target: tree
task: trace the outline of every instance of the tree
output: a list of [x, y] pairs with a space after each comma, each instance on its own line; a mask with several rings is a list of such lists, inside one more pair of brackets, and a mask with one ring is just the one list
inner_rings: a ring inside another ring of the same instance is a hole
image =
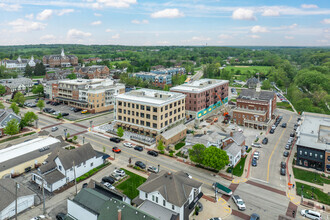
[[164, 151], [165, 147], [163, 144], [163, 141], [161, 140], [159, 140], [158, 144], [157, 149], [161, 151]]
[[5, 134], [10, 135], [14, 135], [19, 133], [19, 124], [17, 120], [18, 119], [13, 119], [9, 121], [4, 129], [3, 129]]
[[74, 142], [75, 141], [79, 138], [75, 135], [73, 137]]
[[38, 84], [40, 85], [33, 86], [32, 90], [33, 94], [38, 94], [38, 96], [41, 96], [44, 92], [44, 88], [42, 84]]
[[41, 112], [42, 110], [45, 106], [44, 100], [42, 100], [40, 99], [37, 104], [37, 106], [40, 110]]
[[166, 91], [169, 91], [169, 86], [168, 85], [164, 85], [164, 89], [162, 90]]
[[34, 75], [37, 76], [42, 76], [46, 74], [46, 69], [42, 62], [41, 63], [37, 63], [34, 70]]
[[16, 115], [17, 114], [18, 114], [20, 110], [16, 103], [14, 102], [12, 102], [10, 106], [10, 107]]
[[26, 77], [30, 77], [33, 76], [33, 69], [32, 68], [28, 63], [25, 68], [24, 76]]
[[214, 169], [219, 170], [223, 169], [228, 163], [229, 165], [229, 158], [226, 152], [214, 146], [210, 146], [204, 151], [202, 164], [206, 166]]
[[1, 101], [0, 104], [0, 109], [4, 109], [5, 107]]
[[269, 90], [271, 87], [270, 81], [268, 80], [264, 80], [262, 83], [261, 89], [265, 90]]
[[23, 106], [25, 101], [25, 97], [24, 96], [21, 92], [17, 92], [14, 96], [13, 101], [17, 103], [18, 103], [19, 106]]
[[77, 79], [77, 75], [74, 73], [70, 73], [72, 74], [67, 75], [67, 78], [72, 79], [70, 80]]
[[38, 119], [38, 117], [34, 112], [30, 111], [26, 113], [25, 112], [23, 119], [22, 117], [21, 121], [19, 125], [21, 129], [22, 129], [27, 126], [30, 125], [32, 125], [33, 122]]
[[119, 137], [123, 137], [124, 133], [124, 129], [121, 127], [120, 126], [117, 130], [117, 134]]
[[204, 157], [204, 152], [206, 148], [203, 144], [196, 144], [191, 148], [193, 149], [189, 149], [189, 154], [190, 160], [199, 164], [202, 164]]
[[5, 86], [1, 85], [0, 86], [0, 94], [1, 96], [6, 93], [6, 89]]

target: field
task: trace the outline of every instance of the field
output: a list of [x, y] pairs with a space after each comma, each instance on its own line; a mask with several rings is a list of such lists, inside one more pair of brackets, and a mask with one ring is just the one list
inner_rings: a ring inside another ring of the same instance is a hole
[[226, 69], [224, 70], [230, 71], [230, 72], [235, 74], [234, 77], [239, 80], [243, 80], [243, 81], [247, 80], [249, 74], [248, 71], [250, 72], [250, 76], [252, 74], [259, 73], [263, 73], [265, 74], [273, 67], [269, 66], [228, 66], [224, 68]]

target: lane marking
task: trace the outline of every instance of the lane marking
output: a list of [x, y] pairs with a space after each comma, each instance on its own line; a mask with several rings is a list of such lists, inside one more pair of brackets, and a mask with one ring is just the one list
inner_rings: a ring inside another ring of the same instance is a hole
[[249, 178], [257, 181], [263, 182], [268, 184], [270, 182], [263, 180], [251, 177]]
[[[277, 142], [276, 143], [275, 147], [274, 147], [272, 152], [270, 156], [268, 161], [267, 172], [267, 182], [269, 182], [269, 174], [270, 162], [273, 155], [279, 143], [282, 138], [283, 135], [286, 130], [287, 129], [283, 129], [282, 133], [279, 138]], [[288, 119], [287, 125], [288, 123], [289, 125], [290, 120], [291, 122], [292, 116], [291, 114], [289, 121]]]

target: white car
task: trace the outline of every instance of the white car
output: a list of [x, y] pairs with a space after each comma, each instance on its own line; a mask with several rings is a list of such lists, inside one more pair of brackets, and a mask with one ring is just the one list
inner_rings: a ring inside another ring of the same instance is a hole
[[108, 188], [113, 190], [114, 189], [116, 188], [108, 182], [105, 182], [103, 185]]
[[112, 173], [111, 176], [117, 181], [121, 180], [123, 178], [120, 174], [116, 173]]
[[117, 174], [123, 177], [126, 175], [125, 171], [121, 169], [116, 169], [112, 172], [115, 174]]
[[253, 155], [253, 159], [254, 158], [258, 160], [260, 155], [260, 152], [256, 151], [255, 151]]
[[272, 125], [272, 127], [271, 128], [275, 130], [276, 129], [276, 125]]
[[257, 148], [261, 148], [261, 144], [256, 142], [255, 142], [251, 144], [252, 146]]
[[310, 219], [317, 220], [321, 220], [321, 218], [322, 218], [320, 213], [312, 210], [301, 210], [301, 215]]
[[233, 195], [232, 198], [235, 203], [237, 206], [239, 210], [245, 210], [246, 208], [244, 201], [237, 195]]
[[53, 115], [57, 115], [61, 113], [60, 111], [57, 111], [53, 113]]
[[157, 168], [153, 166], [149, 166], [147, 170], [154, 173], [158, 173], [158, 168]]
[[36, 220], [45, 219], [45, 216], [44, 215], [40, 215], [31, 219], [29, 220]]
[[133, 145], [131, 143], [127, 142], [123, 143], [124, 146], [129, 148], [133, 148]]

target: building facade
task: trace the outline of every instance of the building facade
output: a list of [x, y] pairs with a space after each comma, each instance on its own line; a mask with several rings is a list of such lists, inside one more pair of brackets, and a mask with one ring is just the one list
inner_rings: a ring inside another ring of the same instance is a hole
[[174, 75], [181, 74], [185, 74], [186, 72], [185, 68], [181, 67], [177, 67], [173, 68], [161, 68], [149, 71], [152, 73], [159, 74], [168, 74], [172, 76]]
[[296, 141], [297, 149], [297, 158], [296, 165], [311, 168], [328, 173], [330, 173], [330, 135], [330, 115], [312, 113], [304, 112], [302, 115], [302, 121], [301, 125], [297, 128], [297, 143]]
[[77, 57], [74, 55], [65, 55], [64, 50], [63, 48], [60, 55], [47, 55], [43, 57], [43, 64], [47, 67], [52, 67], [50, 68], [59, 67], [67, 67], [74, 66], [78, 65], [78, 57]]
[[187, 118], [191, 118], [202, 119], [209, 113], [217, 109], [222, 106], [228, 102], [228, 91], [229, 81], [227, 80], [203, 79], [190, 83], [184, 84], [177, 86], [171, 88], [170, 91], [182, 93], [186, 95], [186, 114]]
[[74, 72], [75, 73], [77, 74], [77, 78], [82, 78], [95, 79], [100, 78], [104, 79], [109, 77], [110, 73], [110, 71], [108, 67], [104, 65], [92, 65], [94, 66], [80, 67], [75, 67]]
[[127, 130], [132, 132], [154, 137], [178, 125], [183, 123], [185, 119], [185, 95], [178, 93], [147, 89], [141, 89], [139, 90], [133, 90], [127, 93], [118, 95], [116, 98], [115, 122], [118, 127], [122, 127]]
[[172, 75], [168, 74], [159, 74], [147, 72], [140, 72], [136, 73], [130, 74], [131, 77], [135, 77], [143, 80], [144, 81], [149, 81], [154, 85], [162, 88], [166, 85], [171, 86], [172, 84]]
[[237, 98], [237, 107], [233, 111], [233, 119], [238, 125], [242, 125], [248, 127], [257, 129], [264, 130], [268, 129], [271, 124], [271, 120], [275, 117], [274, 112], [276, 108], [276, 96], [275, 92], [269, 91], [263, 91], [257, 88], [256, 90], [252, 89], [243, 89], [240, 94]]
[[0, 80], [0, 84], [6, 87], [6, 91], [5, 95], [11, 94], [17, 91], [23, 92], [23, 93], [27, 91], [25, 90], [30, 90], [33, 86], [34, 84], [32, 80], [28, 78], [23, 77], [19, 78], [5, 79]]
[[0, 109], [0, 137], [2, 137], [4, 135], [3, 130], [7, 125], [8, 122], [13, 119], [16, 119], [19, 124], [21, 120], [21, 117], [14, 113], [12, 109], [8, 108], [10, 109]]
[[6, 67], [8, 69], [17, 69], [24, 70], [27, 65], [27, 64], [31, 67], [35, 67], [37, 60], [35, 61], [33, 56], [32, 55], [30, 59], [23, 59], [19, 56], [17, 60], [9, 60], [5, 59], [1, 61], [1, 65]]

